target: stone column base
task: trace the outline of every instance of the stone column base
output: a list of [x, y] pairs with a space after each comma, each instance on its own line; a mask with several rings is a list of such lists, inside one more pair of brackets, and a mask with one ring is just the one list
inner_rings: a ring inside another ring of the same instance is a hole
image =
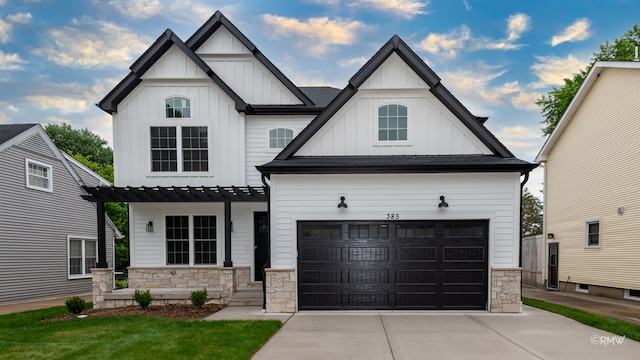
[[295, 269], [278, 269], [266, 268], [266, 312], [277, 313], [294, 313], [296, 310], [296, 274]]
[[522, 312], [521, 293], [522, 268], [491, 268], [491, 304], [490, 311], [498, 313], [518, 313]]
[[93, 299], [93, 308], [95, 309], [106, 308], [105, 294], [113, 292], [114, 286], [114, 268], [94, 268], [90, 270], [92, 275]]

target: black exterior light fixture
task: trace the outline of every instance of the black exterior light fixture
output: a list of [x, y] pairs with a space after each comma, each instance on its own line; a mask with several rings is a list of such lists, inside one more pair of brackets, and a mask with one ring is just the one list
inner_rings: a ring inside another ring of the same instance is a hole
[[449, 206], [447, 202], [445, 200], [445, 196], [442, 195], [438, 198], [440, 199], [440, 203], [438, 205], [439, 208], [445, 208]]
[[555, 237], [554, 233], [548, 233], [547, 235], [547, 239], [552, 240], [555, 238]]
[[340, 198], [340, 202], [337, 206], [337, 208], [348, 208], [348, 206], [345, 202], [346, 199], [345, 196], [341, 196]]
[[154, 231], [153, 226], [153, 221], [149, 221], [146, 225], [146, 232], [152, 232]]

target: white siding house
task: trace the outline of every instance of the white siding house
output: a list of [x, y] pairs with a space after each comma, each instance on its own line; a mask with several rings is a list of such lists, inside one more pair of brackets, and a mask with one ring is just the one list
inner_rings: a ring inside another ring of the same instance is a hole
[[90, 293], [92, 289], [91, 271], [100, 256], [104, 256], [109, 265], [114, 265], [113, 244], [117, 231], [114, 226], [106, 227], [104, 235], [107, 240], [104, 254], [97, 253], [96, 210], [94, 205], [83, 200], [83, 185], [111, 185], [105, 180], [62, 152], [55, 146], [42, 127], [37, 124], [2, 124], [0, 128], [0, 266], [0, 304], [4, 304], [56, 297], [62, 297]]
[[218, 11], [185, 43], [168, 29], [131, 67], [131, 73], [98, 104], [113, 116], [116, 186], [109, 189], [98, 187], [88, 189], [94, 202], [125, 201], [130, 204], [131, 248], [130, 286], [137, 288], [208, 288], [220, 292], [220, 301], [227, 301], [238, 287], [253, 281], [264, 281], [267, 312], [289, 312], [304, 309], [478, 309], [507, 312], [520, 310], [519, 225], [521, 178], [536, 166], [516, 158], [483, 126], [484, 118], [475, 117], [444, 88], [436, 75], [395, 35], [350, 81], [344, 90], [322, 87], [299, 88], [286, 78], [249, 40]]

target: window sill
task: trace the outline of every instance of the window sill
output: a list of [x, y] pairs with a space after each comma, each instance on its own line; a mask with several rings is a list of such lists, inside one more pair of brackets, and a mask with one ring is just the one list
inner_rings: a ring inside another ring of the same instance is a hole
[[68, 276], [68, 280], [72, 280], [87, 279], [91, 279], [92, 277], [92, 275], [90, 274], [86, 275], [78, 275]]
[[602, 247], [599, 245], [594, 245], [588, 246], [588, 245], [583, 248], [585, 249], [599, 249]]

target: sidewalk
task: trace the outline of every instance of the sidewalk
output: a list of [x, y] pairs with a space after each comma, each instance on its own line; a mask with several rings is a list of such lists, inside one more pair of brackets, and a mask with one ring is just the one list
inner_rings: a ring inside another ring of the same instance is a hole
[[[22, 312], [24, 311], [41, 309], [58, 306], [65, 306], [65, 302], [70, 296], [67, 297], [55, 298], [17, 303], [4, 305], [0, 305], [0, 315], [12, 313]], [[79, 294], [78, 296], [82, 297], [87, 303], [93, 301], [92, 294]]]
[[623, 300], [617, 300], [604, 298], [583, 294], [555, 291], [550, 291], [538, 288], [523, 287], [523, 297], [525, 297], [566, 306], [605, 316], [640, 325], [640, 302], [636, 302]]

